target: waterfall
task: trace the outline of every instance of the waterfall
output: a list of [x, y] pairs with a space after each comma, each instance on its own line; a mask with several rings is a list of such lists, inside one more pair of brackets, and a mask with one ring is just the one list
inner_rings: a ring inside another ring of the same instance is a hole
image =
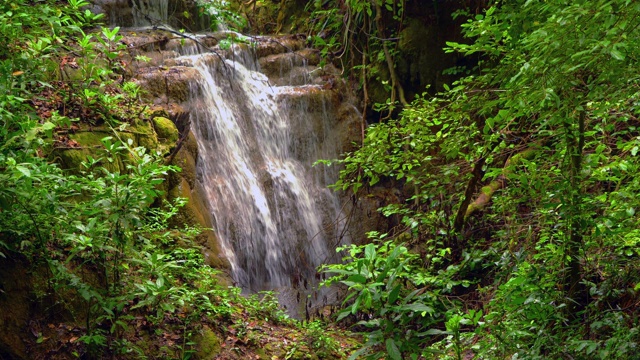
[[323, 107], [329, 106], [319, 85], [277, 86], [270, 84], [266, 76], [258, 71], [259, 66], [249, 50], [236, 45], [232, 59], [222, 60], [212, 54], [182, 56], [179, 60], [194, 67], [200, 75], [199, 80], [191, 84], [191, 127], [197, 139], [199, 148], [198, 177], [206, 196], [216, 233], [221, 243], [224, 254], [231, 263], [233, 277], [240, 287], [252, 291], [295, 288], [314, 283], [315, 268], [324, 262], [335, 260], [335, 247], [339, 237], [339, 207], [335, 194], [327, 188], [327, 184], [335, 180], [336, 174], [324, 169], [311, 168], [317, 158], [336, 158], [337, 146], [328, 134], [332, 130], [331, 119]]
[[169, 0], [133, 0], [132, 7], [134, 26], [139, 27], [153, 25], [166, 25], [168, 18]]

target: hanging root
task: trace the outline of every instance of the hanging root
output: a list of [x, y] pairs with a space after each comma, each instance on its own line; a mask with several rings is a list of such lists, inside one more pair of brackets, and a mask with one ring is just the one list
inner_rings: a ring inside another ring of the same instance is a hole
[[389, 72], [392, 85], [391, 100], [392, 105], [396, 100], [396, 95], [398, 100], [402, 106], [409, 106], [405, 96], [404, 88], [403, 88], [396, 72], [394, 62], [387, 45], [386, 36], [384, 32], [384, 25], [382, 19], [382, 9], [378, 1], [372, 0], [376, 10], [376, 25], [380, 34], [384, 53]]

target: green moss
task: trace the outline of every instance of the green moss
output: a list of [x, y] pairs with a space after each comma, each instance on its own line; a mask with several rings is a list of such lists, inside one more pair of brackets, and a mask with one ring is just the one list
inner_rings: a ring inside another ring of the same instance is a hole
[[198, 146], [197, 141], [193, 132], [189, 132], [188, 136], [186, 137], [185, 142], [183, 146], [192, 156], [195, 160], [198, 156]]
[[163, 117], [168, 118], [169, 114], [165, 108], [160, 106], [156, 106], [146, 111], [147, 116], [150, 118]]
[[[168, 153], [170, 149], [174, 147], [178, 139], [178, 132], [174, 124], [168, 118], [156, 117], [153, 124], [163, 135], [157, 136], [151, 123], [147, 121], [139, 121], [124, 131], [119, 131], [114, 134], [113, 130], [104, 126], [96, 127], [85, 127], [75, 133], [69, 134], [69, 138], [72, 142], [68, 148], [61, 148], [54, 151], [53, 156], [56, 161], [60, 163], [63, 168], [75, 171], [81, 169], [81, 164], [89, 156], [96, 158], [104, 157], [102, 138], [111, 137], [113, 142], [120, 140], [132, 147], [142, 146], [152, 151], [159, 151], [164, 154]], [[118, 171], [122, 172], [126, 170], [122, 159], [117, 159], [112, 162], [104, 161], [100, 163], [110, 171]], [[159, 136], [164, 141], [158, 140]]]
[[217, 335], [208, 327], [204, 326], [199, 335], [195, 338], [196, 348], [196, 358], [201, 359], [211, 359], [220, 353], [221, 349], [221, 341]]
[[168, 195], [168, 199], [171, 201], [177, 198], [184, 198], [188, 200], [187, 204], [182, 208], [180, 210], [173, 220], [176, 224], [187, 224], [191, 225], [204, 223], [204, 218], [199, 209], [193, 206], [193, 202], [191, 194], [191, 189], [187, 181], [183, 177], [178, 185], [169, 190]]
[[255, 350], [256, 354], [259, 358], [261, 360], [269, 360], [271, 359], [265, 352], [263, 348], [258, 348], [256, 349]]
[[109, 136], [113, 136], [111, 131], [108, 129], [100, 127], [101, 128], [95, 128], [90, 130], [84, 129], [76, 133], [71, 134], [69, 137], [79, 143], [80, 146], [85, 147], [102, 147], [102, 139]]
[[176, 154], [173, 159], [171, 164], [179, 167], [183, 170], [179, 173], [172, 173], [170, 176], [170, 182], [172, 187], [176, 185], [180, 182], [183, 177], [192, 189], [196, 183], [196, 164], [195, 159], [192, 154], [188, 152], [187, 148], [183, 146]]
[[[86, 161], [88, 157], [99, 158], [104, 156], [102, 139], [108, 136], [112, 136], [111, 131], [105, 128], [92, 128], [91, 131], [84, 129], [76, 133], [69, 135], [70, 142], [75, 142], [74, 147], [60, 149], [56, 150], [53, 155], [56, 160], [64, 168], [74, 171], [78, 171], [82, 169], [82, 162]], [[107, 169], [112, 172], [124, 170], [124, 165], [120, 159], [115, 159], [111, 162], [103, 161], [102, 165]]]
[[158, 139], [155, 132], [152, 127], [150, 122], [140, 121], [133, 125], [130, 129], [135, 136], [137, 146], [141, 146], [146, 148], [150, 150], [154, 150], [158, 148]]
[[179, 133], [174, 123], [169, 119], [165, 117], [154, 117], [153, 120], [154, 125], [158, 138], [159, 139], [168, 144], [174, 144], [178, 141], [179, 137]]

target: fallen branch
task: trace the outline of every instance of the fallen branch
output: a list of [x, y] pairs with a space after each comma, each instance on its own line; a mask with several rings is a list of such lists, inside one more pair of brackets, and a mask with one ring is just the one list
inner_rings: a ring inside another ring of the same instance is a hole
[[471, 200], [474, 192], [477, 185], [482, 179], [485, 173], [483, 169], [486, 160], [485, 156], [476, 161], [472, 172], [472, 176], [469, 180], [467, 185], [462, 203], [459, 208], [454, 221], [454, 229], [456, 233], [460, 232], [464, 224], [464, 220], [467, 218], [466, 212], [468, 211]]

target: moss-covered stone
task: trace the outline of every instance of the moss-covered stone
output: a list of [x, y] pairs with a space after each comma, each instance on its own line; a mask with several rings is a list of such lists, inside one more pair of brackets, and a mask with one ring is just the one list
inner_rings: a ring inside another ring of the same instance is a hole
[[177, 214], [170, 220], [170, 224], [175, 227], [181, 227], [186, 225], [204, 228], [200, 235], [196, 239], [197, 243], [203, 246], [205, 250], [205, 261], [207, 265], [220, 269], [229, 269], [230, 265], [227, 259], [223, 258], [218, 239], [213, 231], [211, 230], [212, 226], [211, 220], [206, 206], [202, 201], [201, 196], [197, 196], [198, 189], [192, 190], [185, 178], [181, 178], [179, 183], [168, 191], [168, 198], [170, 201], [179, 197], [187, 199], [187, 204], [179, 210]]
[[[96, 158], [104, 157], [104, 146], [101, 140], [106, 137], [115, 137], [112, 130], [100, 127], [99, 128], [83, 129], [73, 134], [69, 134], [70, 144], [70, 148], [62, 148], [56, 149], [53, 153], [54, 159], [64, 168], [73, 171], [78, 171], [82, 169], [82, 162], [86, 161], [89, 156]], [[100, 164], [112, 172], [122, 172], [126, 169], [123, 161], [118, 157], [110, 161], [104, 160]], [[135, 146], [135, 137], [131, 134], [119, 133], [118, 135], [125, 143], [130, 139]]]
[[[121, 141], [131, 147], [144, 147], [151, 151], [159, 151], [163, 154], [168, 153], [171, 148], [175, 147], [178, 140], [178, 132], [172, 121], [163, 117], [155, 117], [152, 127], [151, 121], [138, 121], [121, 131], [117, 131], [105, 126], [90, 127], [85, 125], [78, 130], [67, 135], [69, 139], [52, 152], [52, 158], [64, 168], [73, 171], [78, 171], [82, 168], [81, 164], [90, 156], [94, 158], [105, 158], [103, 141], [104, 137], [112, 137], [112, 142]], [[128, 154], [124, 152], [112, 161], [103, 160], [100, 164], [110, 171], [126, 172], [126, 164]], [[159, 129], [162, 135], [158, 136], [155, 129]]]
[[149, 117], [149, 118], [164, 117], [166, 118], [170, 116], [166, 108], [165, 107], [156, 105], [147, 110], [146, 113]]
[[192, 199], [191, 188], [186, 180], [183, 177], [178, 185], [169, 190], [168, 196], [170, 200], [178, 198], [184, 198], [188, 200], [188, 202], [173, 219], [173, 222], [180, 224], [186, 224], [190, 225], [201, 224], [208, 224], [209, 222], [195, 205]]
[[220, 353], [221, 347], [221, 341], [217, 334], [211, 330], [208, 326], [204, 326], [200, 333], [196, 337], [194, 342], [196, 343], [196, 359], [212, 359]]
[[198, 159], [198, 146], [197, 141], [193, 132], [189, 132], [183, 146], [191, 155], [194, 159]]
[[130, 128], [135, 137], [136, 141], [136, 145], [144, 147], [150, 150], [157, 150], [159, 146], [158, 137], [152, 127], [150, 122], [145, 121], [141, 121]]
[[165, 117], [156, 117], [152, 119], [158, 138], [164, 142], [170, 144], [174, 144], [178, 141], [179, 137], [179, 133], [174, 123], [169, 119]]
[[192, 189], [195, 185], [196, 179], [196, 163], [194, 158], [184, 145], [176, 154], [173, 158], [171, 164], [180, 167], [182, 171], [178, 173], [171, 173], [170, 175], [169, 182], [172, 187], [179, 184], [180, 180], [184, 178]]

